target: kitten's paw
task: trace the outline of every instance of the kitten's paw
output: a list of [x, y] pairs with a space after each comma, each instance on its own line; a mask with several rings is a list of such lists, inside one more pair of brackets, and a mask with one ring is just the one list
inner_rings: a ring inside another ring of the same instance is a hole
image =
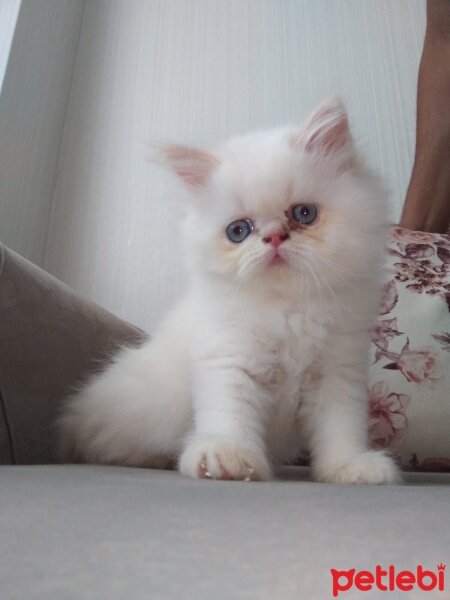
[[263, 453], [259, 450], [246, 447], [220, 439], [209, 437], [193, 438], [186, 448], [180, 458], [179, 469], [182, 474], [195, 478], [250, 481], [254, 480], [261, 481], [270, 479], [272, 475], [271, 469]]
[[399, 470], [392, 458], [382, 451], [375, 451], [369, 450], [353, 457], [343, 464], [334, 466], [327, 469], [319, 468], [314, 472], [315, 480], [327, 482], [350, 484], [387, 484], [401, 481]]

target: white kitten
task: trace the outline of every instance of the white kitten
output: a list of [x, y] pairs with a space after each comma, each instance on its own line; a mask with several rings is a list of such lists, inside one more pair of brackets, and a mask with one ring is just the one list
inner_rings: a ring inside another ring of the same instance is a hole
[[304, 445], [310, 448], [313, 475], [317, 480], [348, 483], [382, 483], [395, 481], [399, 473], [388, 455], [367, 448], [367, 382], [369, 339], [379, 303], [382, 257], [387, 225], [385, 195], [377, 180], [359, 162], [350, 136], [345, 110], [337, 98], [321, 105], [302, 128], [283, 128], [234, 138], [212, 153], [184, 146], [165, 147], [164, 156], [188, 189], [184, 226], [190, 278], [189, 289], [151, 341], [136, 349], [125, 348], [104, 372], [92, 378], [68, 404], [61, 422], [66, 457], [91, 462], [144, 466], [160, 466], [177, 461], [181, 472], [192, 477], [269, 480], [273, 466], [295, 459]]

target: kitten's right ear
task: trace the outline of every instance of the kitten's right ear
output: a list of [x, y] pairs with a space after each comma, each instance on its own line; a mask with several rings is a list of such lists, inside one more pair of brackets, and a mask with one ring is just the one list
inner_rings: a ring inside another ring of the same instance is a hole
[[346, 112], [342, 101], [337, 97], [331, 97], [323, 102], [310, 116], [306, 121], [299, 133], [299, 135], [293, 141], [303, 146], [308, 153], [316, 156], [333, 155], [345, 149], [351, 149], [352, 144]]
[[181, 145], [168, 145], [160, 148], [161, 155], [168, 165], [180, 178], [189, 188], [201, 188], [207, 185], [211, 174], [218, 165], [220, 161], [212, 153], [193, 147]]

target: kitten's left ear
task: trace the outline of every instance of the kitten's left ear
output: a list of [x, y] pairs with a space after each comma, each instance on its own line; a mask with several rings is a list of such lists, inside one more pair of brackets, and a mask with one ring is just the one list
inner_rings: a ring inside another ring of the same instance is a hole
[[342, 101], [337, 97], [332, 97], [324, 102], [310, 115], [297, 138], [297, 143], [300, 143], [308, 153], [321, 156], [330, 155], [345, 148], [351, 148], [352, 143], [351, 138], [346, 111]]
[[181, 145], [169, 145], [161, 147], [160, 151], [166, 162], [171, 168], [189, 188], [197, 188], [206, 187], [212, 172], [219, 164], [219, 160], [212, 154], [206, 151], [193, 147]]

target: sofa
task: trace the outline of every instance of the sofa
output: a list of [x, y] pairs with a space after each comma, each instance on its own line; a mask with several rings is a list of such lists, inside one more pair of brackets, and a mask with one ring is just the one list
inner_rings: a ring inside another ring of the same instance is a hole
[[0, 599], [5, 600], [135, 600], [172, 599], [195, 600], [327, 600], [331, 598], [450, 598], [450, 581], [446, 582], [444, 565], [450, 565], [450, 473], [404, 472], [404, 483], [390, 486], [343, 486], [311, 482], [307, 467], [287, 466], [280, 469], [274, 482], [194, 481], [172, 471], [58, 463], [55, 424], [63, 399], [77, 383], [103, 364], [120, 344], [140, 344], [147, 334], [77, 295], [73, 290], [5, 247], [0, 248]]

